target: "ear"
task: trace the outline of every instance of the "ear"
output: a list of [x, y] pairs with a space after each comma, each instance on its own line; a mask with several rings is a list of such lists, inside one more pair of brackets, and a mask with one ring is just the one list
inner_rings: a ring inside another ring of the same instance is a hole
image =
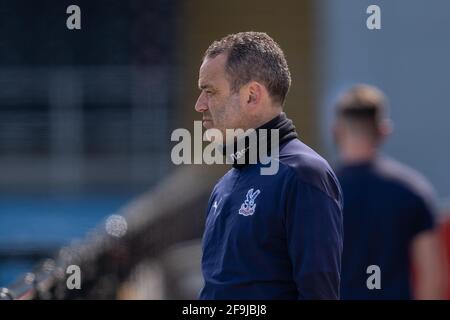
[[379, 130], [379, 143], [380, 143], [387, 139], [392, 132], [393, 130], [393, 124], [391, 120], [389, 119], [385, 119], [380, 123]]
[[256, 106], [260, 104], [264, 93], [264, 89], [263, 85], [255, 81], [251, 81], [247, 86], [246, 91], [246, 101], [247, 105], [252, 106]]
[[383, 120], [380, 126], [380, 131], [383, 137], [388, 137], [393, 131], [393, 123], [390, 119], [386, 119], [384, 120]]
[[339, 122], [342, 120], [336, 119], [335, 119], [332, 125], [332, 131], [333, 139], [336, 144], [340, 144], [339, 143], [341, 139], [343, 128], [341, 123]]

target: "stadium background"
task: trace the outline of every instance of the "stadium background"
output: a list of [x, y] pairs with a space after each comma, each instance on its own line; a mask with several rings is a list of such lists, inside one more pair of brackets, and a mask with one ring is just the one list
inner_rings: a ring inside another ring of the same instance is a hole
[[[207, 197], [216, 179], [226, 170], [225, 166], [174, 166], [170, 160], [170, 133], [179, 126], [192, 130], [194, 121], [200, 118], [193, 108], [198, 93], [197, 78], [201, 56], [212, 40], [233, 32], [253, 30], [266, 32], [278, 42], [286, 53], [293, 79], [285, 110], [296, 124], [302, 140], [311, 145], [334, 164], [337, 156], [331, 138], [332, 103], [340, 91], [354, 83], [365, 82], [379, 86], [390, 99], [395, 132], [384, 148], [387, 153], [421, 171], [435, 186], [444, 221], [450, 193], [450, 174], [447, 168], [450, 158], [448, 121], [450, 114], [448, 103], [450, 64], [450, 44], [448, 40], [450, 2], [443, 0], [362, 1], [358, 0], [282, 1], [228, 1], [182, 0], [154, 1], [8, 1], [0, 3], [0, 285], [10, 289], [1, 294], [3, 298], [111, 298], [174, 299], [195, 298], [201, 282], [199, 271], [200, 249], [199, 245]], [[82, 290], [66, 290], [64, 269], [69, 264], [79, 264], [82, 271]], [[367, 8], [371, 3], [381, 6], [382, 30], [371, 31], [366, 28]], [[66, 8], [72, 4], [80, 5], [82, 29], [71, 31], [66, 28]], [[443, 237], [450, 233], [443, 228]]]

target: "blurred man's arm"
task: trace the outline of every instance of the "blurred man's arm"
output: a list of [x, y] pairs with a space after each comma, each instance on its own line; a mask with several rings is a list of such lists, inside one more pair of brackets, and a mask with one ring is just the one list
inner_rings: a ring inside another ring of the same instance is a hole
[[415, 271], [414, 298], [419, 300], [428, 299], [443, 299], [444, 295], [446, 279], [445, 268], [444, 269], [443, 249], [438, 237], [438, 233], [433, 230], [429, 230], [420, 233], [414, 238], [411, 249], [411, 256]]

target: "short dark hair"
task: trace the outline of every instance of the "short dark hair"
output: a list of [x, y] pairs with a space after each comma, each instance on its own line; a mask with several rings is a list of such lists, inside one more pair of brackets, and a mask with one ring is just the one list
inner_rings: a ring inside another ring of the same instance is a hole
[[336, 110], [338, 118], [342, 119], [351, 127], [356, 129], [361, 132], [364, 131], [373, 135], [377, 134], [379, 126], [383, 120], [388, 119], [388, 104], [387, 99], [381, 90], [373, 86], [365, 84], [359, 84], [353, 86], [344, 92], [338, 100], [336, 104]]
[[227, 54], [226, 71], [229, 77], [232, 92], [236, 92], [244, 85], [253, 80], [260, 82], [265, 85], [273, 101], [278, 102], [283, 105], [291, 83], [291, 79], [290, 74], [285, 56], [279, 45], [269, 36], [265, 33], [259, 32], [241, 32], [234, 34], [230, 34], [219, 40], [213, 42], [204, 54], [203, 59], [207, 58], [213, 58], [223, 53]]

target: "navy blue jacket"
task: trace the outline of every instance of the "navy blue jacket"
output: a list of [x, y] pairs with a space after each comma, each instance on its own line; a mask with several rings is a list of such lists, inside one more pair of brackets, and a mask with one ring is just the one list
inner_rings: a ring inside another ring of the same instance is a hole
[[[261, 163], [234, 166], [228, 173], [224, 175], [214, 188], [208, 204], [206, 224], [203, 240], [202, 269], [205, 283], [200, 295], [200, 299], [339, 299], [341, 256], [343, 244], [342, 196], [339, 184], [335, 175], [326, 161], [310, 148], [296, 138], [280, 132], [279, 171], [274, 175], [260, 175]], [[278, 121], [274, 118], [268, 126], [272, 126]], [[283, 113], [277, 118], [286, 119]]]

